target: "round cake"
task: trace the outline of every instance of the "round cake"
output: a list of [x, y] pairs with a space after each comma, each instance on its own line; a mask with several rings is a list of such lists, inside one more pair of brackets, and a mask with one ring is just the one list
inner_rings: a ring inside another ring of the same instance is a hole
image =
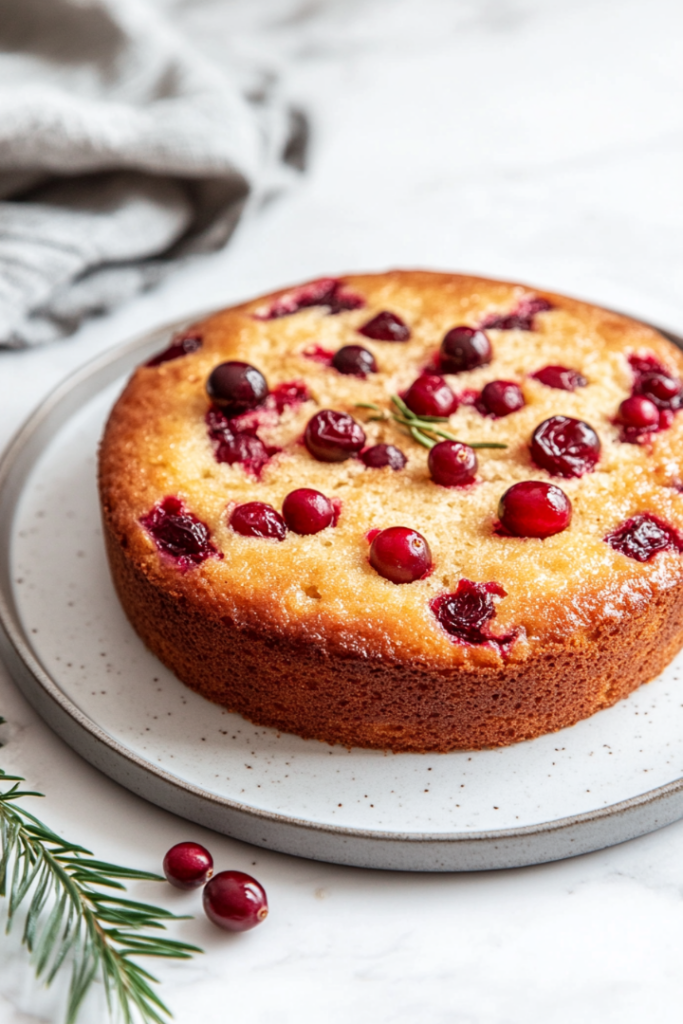
[[168, 348], [137, 369], [113, 409], [100, 447], [99, 481], [106, 542], [114, 583], [128, 618], [148, 647], [189, 687], [253, 722], [329, 743], [418, 752], [505, 745], [572, 725], [623, 698], [659, 673], [683, 645], [683, 355], [659, 333], [644, 324], [582, 302], [519, 285], [459, 275], [396, 271], [309, 282], [215, 314], [174, 338]]

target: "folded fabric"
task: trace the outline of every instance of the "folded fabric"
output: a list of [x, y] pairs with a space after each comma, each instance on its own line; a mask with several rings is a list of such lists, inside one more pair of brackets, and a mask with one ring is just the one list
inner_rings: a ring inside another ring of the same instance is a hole
[[293, 172], [286, 162], [292, 125], [300, 129], [274, 87], [251, 102], [243, 94], [238, 73], [216, 66], [177, 32], [164, 14], [141, 0], [0, 0], [0, 345], [15, 347], [44, 343], [73, 330], [86, 315], [106, 309], [155, 282], [179, 260], [220, 248], [227, 240], [246, 204], [285, 184]]

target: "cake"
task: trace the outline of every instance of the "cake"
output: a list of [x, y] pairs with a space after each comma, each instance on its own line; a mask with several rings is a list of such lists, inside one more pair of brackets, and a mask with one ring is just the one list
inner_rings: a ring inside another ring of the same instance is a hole
[[533, 738], [573, 724], [615, 703], [658, 674], [683, 646], [683, 356], [669, 340], [647, 325], [586, 303], [516, 284], [452, 274], [398, 271], [308, 282], [217, 313], [172, 338], [170, 347], [137, 368], [111, 413], [100, 449], [99, 482], [107, 551], [114, 583], [126, 615], [143, 641], [189, 688], [255, 723], [332, 744], [417, 752], [493, 747]]

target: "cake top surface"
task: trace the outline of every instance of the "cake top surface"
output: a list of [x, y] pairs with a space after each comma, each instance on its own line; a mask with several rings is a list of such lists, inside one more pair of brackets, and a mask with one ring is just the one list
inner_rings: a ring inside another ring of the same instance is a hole
[[[582, 643], [681, 581], [683, 415], [678, 414], [683, 355], [660, 334], [646, 325], [582, 302], [516, 284], [428, 272], [398, 271], [311, 282], [217, 313], [176, 338], [168, 354], [138, 368], [112, 411], [101, 450], [100, 481], [105, 516], [131, 559], [157, 584], [201, 605], [207, 616], [362, 657], [419, 658], [442, 664], [495, 664], [502, 658], [523, 659], [538, 645]], [[517, 536], [512, 498], [503, 512], [499, 501], [512, 485], [528, 481], [555, 485], [569, 500], [570, 522], [547, 536]], [[399, 526], [420, 532], [431, 552], [431, 565], [410, 583], [391, 582], [370, 562], [376, 532]], [[222, 413], [207, 395], [207, 380], [218, 365], [234, 361], [250, 364], [265, 377], [267, 393], [251, 411]], [[350, 415], [366, 436], [342, 461], [322, 461], [306, 426], [324, 409]], [[317, 533], [304, 535], [277, 525], [287, 495], [301, 487], [317, 490], [333, 502], [334, 521]], [[477, 466], [466, 482], [444, 487], [437, 479], [434, 428], [463, 442], [506, 445], [476, 449]], [[155, 525], [173, 511], [198, 524], [205, 553], [187, 559], [155, 540]], [[444, 600], [466, 591], [464, 580], [474, 584], [483, 629], [448, 629]], [[244, 536], [236, 530], [235, 510], [250, 502], [266, 503], [277, 513], [271, 537]], [[491, 350], [480, 365], [450, 373], [455, 361], [482, 328]], [[395, 446], [407, 459], [402, 468], [375, 468], [363, 453], [380, 443]], [[579, 459], [557, 461], [557, 416], [581, 435], [559, 440]], [[456, 410], [437, 421], [423, 418], [433, 399], [448, 413], [448, 387], [455, 397]], [[555, 437], [539, 437], [538, 428], [549, 420]], [[399, 422], [421, 414], [421, 429]], [[452, 337], [450, 347], [443, 340], [454, 328], [471, 328]], [[421, 387], [429, 399], [420, 406]]]

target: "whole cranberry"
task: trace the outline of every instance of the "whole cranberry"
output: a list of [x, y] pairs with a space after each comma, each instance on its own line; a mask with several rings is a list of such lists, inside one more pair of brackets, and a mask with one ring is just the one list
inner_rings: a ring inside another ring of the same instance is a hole
[[546, 386], [551, 388], [568, 391], [573, 391], [578, 387], [583, 387], [587, 385], [587, 380], [579, 371], [559, 365], [548, 365], [535, 372], [532, 376]]
[[458, 373], [489, 364], [492, 358], [492, 349], [490, 341], [483, 330], [464, 326], [459, 326], [450, 330], [445, 336], [441, 344], [440, 353], [440, 363], [442, 371], [448, 373]]
[[489, 383], [483, 388], [480, 397], [481, 404], [488, 413], [496, 417], [503, 417], [522, 408], [525, 404], [524, 396], [518, 384], [508, 381], [497, 380]]
[[208, 378], [206, 387], [208, 395], [216, 406], [229, 416], [236, 416], [260, 405], [268, 395], [268, 385], [262, 373], [252, 365], [238, 361], [229, 361], [216, 366]]
[[232, 433], [225, 432], [216, 449], [215, 455], [217, 462], [229, 464], [256, 462], [261, 463], [268, 460], [268, 452], [262, 441], [256, 436], [242, 432]]
[[503, 527], [510, 533], [519, 537], [546, 538], [564, 530], [570, 525], [572, 514], [572, 505], [564, 491], [557, 485], [539, 481], [526, 481], [512, 485], [501, 497], [498, 509], [498, 516]]
[[388, 311], [382, 311], [357, 331], [359, 333], [373, 340], [396, 342], [404, 342], [410, 339], [410, 330], [400, 317]]
[[373, 354], [363, 346], [357, 345], [347, 345], [338, 350], [332, 358], [332, 365], [339, 373], [364, 378], [369, 374], [377, 372], [377, 365]]
[[358, 453], [364, 447], [366, 439], [363, 428], [347, 413], [326, 409], [315, 414], [308, 422], [304, 436], [304, 442], [310, 454], [319, 461], [328, 462], [341, 462]]
[[593, 470], [598, 461], [601, 447], [599, 437], [590, 425], [574, 418], [559, 415], [551, 417], [540, 424], [533, 433], [530, 446], [531, 455], [535, 463], [553, 475], [564, 477], [578, 477]]
[[257, 501], [253, 501], [236, 506], [232, 512], [230, 519], [230, 525], [235, 532], [243, 536], [273, 539], [282, 542], [286, 537], [287, 528], [281, 515], [269, 504]]
[[172, 847], [166, 854], [163, 861], [163, 871], [168, 881], [177, 888], [187, 890], [198, 888], [206, 883], [213, 873], [213, 860], [211, 854], [200, 844], [192, 842], [182, 842]]
[[202, 893], [204, 911], [210, 920], [227, 931], [240, 932], [248, 930], [263, 922], [268, 914], [268, 903], [265, 890], [256, 879], [245, 873], [235, 870], [218, 872], [207, 884]]
[[622, 402], [619, 408], [619, 419], [626, 427], [633, 427], [640, 430], [648, 430], [659, 426], [660, 411], [653, 401], [643, 395], [633, 395]]
[[291, 492], [285, 497], [282, 508], [283, 518], [288, 528], [299, 535], [309, 535], [318, 533], [333, 524], [335, 516], [335, 511], [331, 501], [319, 491], [307, 488], [301, 488]]
[[474, 481], [478, 466], [477, 456], [472, 448], [465, 444], [455, 441], [445, 440], [438, 443], [431, 448], [428, 458], [428, 465], [432, 480], [439, 485], [448, 487], [468, 485]]
[[404, 453], [397, 446], [382, 443], [371, 447], [362, 452], [360, 457], [364, 464], [369, 468], [379, 468], [390, 467], [393, 471], [398, 471], [404, 468], [408, 461]]
[[425, 538], [417, 531], [405, 527], [397, 526], [380, 531], [373, 539], [370, 550], [370, 564], [383, 577], [396, 584], [410, 583], [423, 577], [431, 569], [432, 561], [430, 548]]
[[418, 416], [426, 416], [449, 417], [458, 407], [458, 400], [450, 387], [441, 376], [428, 374], [424, 374], [415, 380], [404, 396], [404, 400], [409, 409]]
[[679, 380], [658, 372], [643, 374], [638, 381], [634, 390], [638, 394], [643, 395], [651, 400], [659, 409], [676, 409], [681, 407], [683, 386]]
[[202, 347], [202, 339], [200, 335], [188, 334], [175, 339], [169, 347], [153, 356], [145, 365], [148, 367], [155, 367], [167, 362], [192, 353], [198, 350]]

